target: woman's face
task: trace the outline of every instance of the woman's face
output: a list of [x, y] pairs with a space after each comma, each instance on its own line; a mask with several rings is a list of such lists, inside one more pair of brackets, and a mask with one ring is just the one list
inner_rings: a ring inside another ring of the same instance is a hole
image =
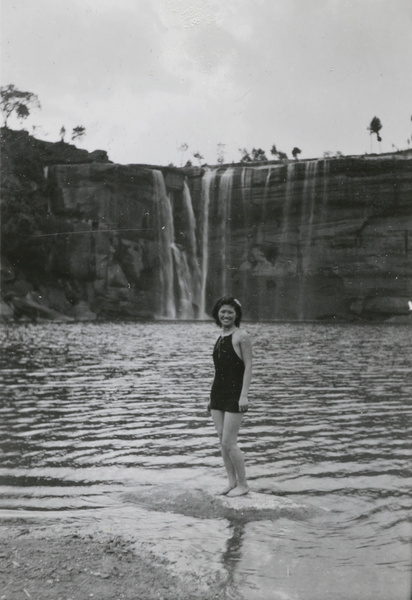
[[219, 321], [224, 327], [228, 328], [235, 324], [236, 317], [236, 312], [234, 308], [230, 305], [222, 305], [218, 313]]

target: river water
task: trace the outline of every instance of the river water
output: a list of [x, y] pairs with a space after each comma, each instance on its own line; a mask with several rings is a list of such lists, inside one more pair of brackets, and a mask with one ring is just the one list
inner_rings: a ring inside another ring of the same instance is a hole
[[182, 576], [195, 574], [199, 582], [221, 581], [222, 597], [249, 600], [408, 600], [410, 592], [411, 557], [410, 540], [411, 439], [410, 428], [412, 388], [411, 367], [411, 329], [403, 325], [246, 323], [254, 345], [254, 375], [250, 396], [251, 408], [243, 420], [239, 443], [245, 453], [248, 477], [253, 492], [273, 503], [273, 511], [210, 513], [210, 499], [225, 481], [216, 435], [205, 409], [213, 374], [211, 352], [218, 329], [210, 322], [159, 322], [151, 323], [24, 324], [4, 326], [1, 331], [1, 433], [2, 437], [0, 517], [41, 520], [85, 531], [109, 531], [135, 539], [171, 564]]

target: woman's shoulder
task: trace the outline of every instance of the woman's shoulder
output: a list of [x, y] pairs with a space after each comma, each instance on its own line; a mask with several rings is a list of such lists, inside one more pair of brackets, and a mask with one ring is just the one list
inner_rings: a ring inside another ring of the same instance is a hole
[[233, 340], [239, 342], [246, 341], [250, 341], [250, 336], [247, 331], [242, 328], [238, 328], [234, 331], [233, 336]]

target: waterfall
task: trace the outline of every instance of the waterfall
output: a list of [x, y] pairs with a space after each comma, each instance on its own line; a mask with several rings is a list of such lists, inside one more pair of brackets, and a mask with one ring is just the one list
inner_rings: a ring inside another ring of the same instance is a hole
[[323, 183], [322, 198], [321, 213], [322, 225], [326, 222], [327, 213], [328, 209], [328, 187], [330, 168], [330, 159], [323, 159]]
[[173, 242], [171, 246], [174, 262], [174, 272], [176, 275], [179, 297], [178, 303], [177, 316], [180, 319], [194, 319], [192, 286], [192, 274], [190, 269], [185, 251]]
[[183, 186], [183, 204], [185, 212], [187, 217], [188, 227], [188, 234], [190, 255], [194, 263], [197, 263], [196, 231], [196, 222], [192, 204], [191, 196], [189, 188], [185, 179]]
[[202, 295], [201, 288], [202, 281], [201, 268], [199, 261], [197, 247], [197, 229], [190, 191], [186, 179], [183, 186], [183, 197], [184, 209], [187, 215], [188, 231], [188, 257], [185, 261], [188, 267], [186, 285], [188, 289], [190, 302], [190, 310], [184, 309], [185, 314], [188, 314], [187, 319], [201, 316]]
[[244, 231], [247, 232], [246, 239], [245, 252], [243, 257], [244, 267], [242, 270], [242, 299], [247, 298], [247, 286], [250, 279], [248, 276], [249, 270], [246, 266], [249, 266], [250, 241], [251, 237], [251, 223], [250, 219], [251, 205], [251, 194], [253, 175], [253, 168], [243, 167], [241, 174], [241, 187], [242, 193], [243, 215], [243, 221]]
[[[279, 253], [277, 261], [279, 263], [279, 267], [282, 268], [282, 262], [285, 261], [285, 256], [289, 238], [289, 227], [291, 210], [291, 206], [293, 198], [296, 174], [298, 163], [294, 162], [287, 165], [286, 184], [285, 195], [282, 214], [282, 224], [279, 243]], [[283, 272], [289, 269], [290, 273], [292, 265], [289, 262], [286, 270], [286, 264]]]
[[219, 257], [218, 262], [218, 270], [220, 277], [220, 287], [217, 291], [218, 295], [224, 294], [228, 294], [227, 285], [227, 270], [231, 268], [231, 253], [230, 249], [231, 237], [231, 200], [233, 181], [234, 168], [230, 167], [223, 173], [220, 180], [217, 197], [218, 207], [217, 205], [218, 223], [218, 238], [216, 251]]
[[216, 170], [207, 170], [202, 177], [201, 190], [201, 215], [202, 219], [201, 226], [200, 252], [201, 264], [200, 270], [201, 274], [200, 291], [199, 318], [206, 318], [206, 290], [209, 261], [209, 218], [210, 196], [211, 189], [214, 187], [216, 176]]
[[[168, 195], [161, 171], [153, 171], [157, 216], [160, 290], [157, 311], [158, 317], [184, 319], [205, 318], [208, 298], [230, 293], [239, 293], [253, 302], [256, 315], [268, 314], [277, 317], [284, 314], [302, 319], [308, 314], [304, 301], [310, 290], [313, 235], [315, 216], [326, 210], [328, 164], [321, 161], [308, 161], [304, 163], [292, 162], [287, 165], [282, 208], [282, 217], [275, 239], [265, 238], [266, 216], [272, 218], [273, 210], [267, 208], [270, 192], [271, 176], [276, 168], [268, 165], [258, 198], [260, 213], [256, 222], [256, 198], [252, 194], [254, 167], [243, 167], [240, 172], [241, 197], [235, 196], [240, 202], [237, 212], [232, 209], [232, 201], [235, 167], [207, 169], [202, 177], [196, 213], [193, 208], [190, 190], [186, 178], [183, 182], [181, 193], [171, 192], [172, 198]], [[275, 264], [270, 266], [271, 255], [265, 264], [263, 260], [259, 271], [251, 275], [249, 259], [250, 244], [276, 244]], [[232, 218], [243, 228], [246, 236], [241, 256], [234, 256], [232, 238], [235, 231]], [[276, 287], [272, 294], [272, 306], [270, 310], [266, 307], [268, 290], [273, 289], [273, 281], [267, 277], [275, 278]], [[324, 175], [323, 189], [317, 186], [320, 164]], [[317, 193], [322, 201], [322, 206], [316, 207]], [[290, 304], [291, 293], [297, 299]], [[271, 224], [267, 223], [269, 236]], [[262, 271], [264, 263], [267, 273]]]
[[301, 214], [301, 219], [299, 231], [299, 239], [302, 257], [301, 269], [302, 273], [307, 273], [310, 267], [310, 250], [312, 242], [313, 223], [315, 202], [316, 187], [319, 161], [310, 161], [305, 166], [305, 175], [302, 195]]
[[271, 175], [272, 171], [272, 167], [267, 167], [267, 174], [265, 179], [265, 183], [262, 202], [261, 209], [261, 219], [258, 236], [258, 242], [265, 242], [265, 226], [267, 217], [266, 216], [266, 207], [269, 190], [270, 180]]
[[311, 264], [311, 251], [313, 232], [313, 223], [315, 204], [317, 178], [319, 161], [311, 161], [305, 164], [304, 186], [303, 186], [301, 204], [301, 214], [298, 243], [298, 256], [297, 273], [299, 277], [298, 290], [297, 311], [299, 320], [303, 320], [305, 314], [304, 305], [307, 279], [310, 274]]
[[173, 259], [173, 273], [175, 300], [176, 309], [175, 310], [176, 317], [180, 319], [192, 319], [198, 316], [201, 302], [200, 293], [201, 278], [200, 269], [197, 253], [196, 230], [196, 222], [189, 188], [185, 179], [183, 183], [182, 198], [183, 202], [182, 209], [182, 213], [185, 229], [184, 233], [185, 245], [179, 244], [174, 239], [171, 244], [171, 248]]
[[202, 314], [201, 273], [197, 252], [196, 223], [190, 191], [186, 181], [183, 182], [182, 197], [182, 217], [184, 224], [184, 239], [182, 243], [176, 242], [172, 202], [168, 194], [162, 172], [154, 169], [153, 173], [154, 189], [154, 198], [157, 209], [157, 223], [160, 289], [156, 317], [163, 318], [192, 319]]
[[[200, 237], [199, 243], [200, 259], [200, 309], [199, 314], [200, 318], [205, 318], [206, 298], [210, 296], [215, 298], [220, 295], [228, 293], [228, 283], [227, 272], [231, 267], [231, 202], [233, 183], [234, 167], [228, 167], [219, 178], [219, 182], [215, 190], [215, 184], [218, 174], [218, 170], [207, 170], [202, 177], [202, 182], [200, 204], [200, 225], [199, 229]], [[213, 236], [213, 248], [209, 242]]]
[[272, 171], [272, 167], [269, 167], [265, 182], [264, 195], [264, 200], [268, 199], [267, 198], [268, 193], [269, 189], [270, 179]]
[[154, 201], [156, 208], [158, 240], [159, 271], [160, 279], [160, 290], [157, 305], [157, 316], [161, 318], [176, 318], [176, 309], [174, 299], [174, 275], [172, 245], [174, 242], [174, 226], [172, 209], [170, 199], [168, 196], [162, 172], [158, 170], [153, 170]]
[[276, 270], [277, 280], [274, 312], [276, 316], [282, 313], [281, 305], [285, 292], [285, 274], [289, 275], [293, 273], [293, 262], [288, 258], [291, 209], [294, 191], [298, 163], [294, 162], [287, 165], [285, 194], [282, 213], [282, 222], [278, 245], [279, 251], [276, 263]]

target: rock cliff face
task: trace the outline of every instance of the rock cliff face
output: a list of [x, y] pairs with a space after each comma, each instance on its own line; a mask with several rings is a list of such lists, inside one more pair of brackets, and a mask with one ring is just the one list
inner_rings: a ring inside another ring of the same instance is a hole
[[302, 162], [255, 167], [237, 167], [216, 171], [211, 182], [209, 205], [209, 265], [206, 289], [211, 298], [218, 297], [220, 288], [242, 298], [247, 315], [255, 319], [316, 319], [332, 317], [349, 318], [358, 315], [369, 317], [409, 313], [408, 300], [412, 299], [412, 269], [410, 243], [412, 224], [412, 159], [392, 157], [352, 158]]
[[87, 301], [94, 312], [103, 317], [151, 317], [157, 314], [162, 315], [162, 308], [157, 301], [162, 285], [159, 241], [158, 210], [155, 186], [155, 170], [133, 166], [124, 166], [108, 164], [93, 164], [89, 165], [62, 165], [52, 167], [47, 175], [50, 195], [50, 211], [61, 218], [61, 230], [54, 235], [52, 251], [49, 256], [49, 265], [52, 272], [61, 279], [67, 281], [77, 297]]
[[412, 158], [374, 157], [337, 159], [251, 166], [232, 166], [206, 170], [157, 170], [135, 166], [104, 165], [54, 166], [48, 178], [52, 196], [51, 211], [69, 218], [70, 234], [55, 242], [54, 271], [84, 285], [93, 309], [100, 314], [151, 314], [172, 318], [197, 318], [209, 312], [214, 300], [222, 294], [233, 294], [242, 300], [246, 316], [252, 319], [306, 319], [370, 317], [409, 313], [408, 300], [412, 299], [411, 229], [412, 213]]
[[52, 310], [76, 318], [201, 318], [209, 314], [215, 299], [226, 293], [240, 298], [246, 318], [260, 320], [285, 319], [328, 319], [385, 318], [412, 314], [407, 303], [412, 301], [411, 235], [412, 231], [412, 158], [410, 154], [224, 166], [217, 168], [160, 168], [144, 165], [114, 165], [103, 152], [88, 154], [84, 162], [71, 146], [66, 164], [59, 164], [49, 147], [35, 147], [42, 155], [41, 168], [36, 161], [35, 177], [28, 177], [23, 155], [18, 158], [26, 170], [23, 179], [10, 167], [5, 189], [10, 195], [8, 207], [23, 194], [31, 194], [42, 206], [44, 227], [30, 230], [31, 246], [43, 260], [30, 284], [28, 275], [23, 282], [16, 279], [20, 258], [7, 262], [7, 247], [3, 254], [3, 315], [14, 304], [15, 311], [47, 318]]

